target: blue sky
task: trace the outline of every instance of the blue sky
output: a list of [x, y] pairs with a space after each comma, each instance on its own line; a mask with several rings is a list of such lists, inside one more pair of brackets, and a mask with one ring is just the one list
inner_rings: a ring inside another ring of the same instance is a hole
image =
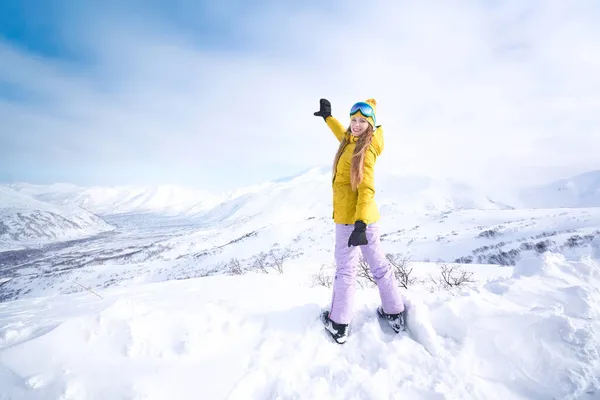
[[592, 0], [574, 2], [548, 1], [414, 2], [358, 1], [306, 2], [257, 1], [122, 1], [88, 2], [3, 0], [0, 9], [0, 182], [67, 183], [86, 185], [147, 184], [180, 184], [221, 191], [293, 174], [312, 167], [329, 166], [338, 146], [321, 119], [312, 116], [322, 96], [332, 100], [334, 114], [347, 123], [347, 111], [353, 102], [374, 96], [378, 101], [378, 121], [385, 126], [386, 148], [377, 167], [389, 173], [450, 177], [478, 185], [522, 185], [551, 180], [599, 168], [600, 122], [600, 7]]

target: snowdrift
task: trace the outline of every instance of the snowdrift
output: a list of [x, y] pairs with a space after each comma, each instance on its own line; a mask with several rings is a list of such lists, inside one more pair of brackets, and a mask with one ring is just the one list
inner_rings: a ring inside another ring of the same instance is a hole
[[265, 398], [326, 399], [403, 398], [424, 399], [591, 399], [600, 397], [599, 360], [600, 265], [590, 257], [570, 262], [560, 255], [548, 253], [542, 258], [524, 260], [515, 266], [512, 276], [491, 281], [475, 289], [466, 289], [455, 292], [404, 291], [409, 307], [408, 334], [394, 335], [383, 329], [374, 313], [378, 300], [377, 289], [358, 290], [350, 339], [342, 346], [331, 342], [318, 321], [319, 311], [328, 304], [331, 289], [309, 286], [311, 268], [304, 268], [280, 275], [217, 276], [192, 280], [142, 285], [135, 288], [112, 288], [98, 293], [102, 299], [90, 293], [0, 303], [0, 399], [28, 398], [97, 399], [115, 398], [176, 399], [261, 399]]

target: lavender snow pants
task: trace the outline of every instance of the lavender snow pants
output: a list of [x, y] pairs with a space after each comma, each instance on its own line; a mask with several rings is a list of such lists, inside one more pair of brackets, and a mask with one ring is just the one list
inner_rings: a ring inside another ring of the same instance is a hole
[[334, 283], [330, 317], [334, 322], [342, 324], [350, 324], [355, 291], [356, 277], [360, 251], [368, 264], [372, 275], [377, 284], [383, 309], [386, 313], [393, 314], [402, 312], [404, 307], [393, 272], [392, 268], [381, 246], [379, 228], [378, 223], [367, 225], [366, 234], [368, 245], [348, 247], [348, 239], [354, 228], [354, 225], [336, 224], [336, 236], [335, 253], [336, 271]]

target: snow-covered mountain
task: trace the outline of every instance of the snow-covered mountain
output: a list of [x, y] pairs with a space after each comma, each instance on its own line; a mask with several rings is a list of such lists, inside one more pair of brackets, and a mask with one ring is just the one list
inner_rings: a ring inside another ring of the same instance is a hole
[[[64, 279], [65, 269], [75, 279], [94, 288], [126, 282], [169, 280], [224, 273], [234, 265], [248, 271], [261, 265], [263, 255], [275, 251], [290, 251], [300, 259], [327, 264], [331, 262], [334, 235], [331, 217], [331, 178], [329, 170], [316, 168], [298, 175], [238, 190], [227, 195], [214, 207], [186, 215], [167, 216], [162, 210], [169, 210], [169, 203], [143, 208], [144, 212], [113, 212], [106, 208], [113, 200], [105, 202], [99, 197], [94, 200], [97, 207], [108, 211], [101, 217], [117, 228], [113, 234], [45, 250], [35, 255], [29, 253], [4, 255], [0, 251], [0, 263], [9, 266], [0, 277], [12, 279], [3, 285], [0, 300], [28, 297], [49, 293], [61, 293], [73, 290], [72, 282]], [[419, 177], [384, 176], [378, 177], [376, 197], [382, 211], [381, 232], [386, 252], [409, 256], [412, 260], [511, 265], [523, 257], [540, 254], [548, 250], [573, 254], [589, 248], [591, 241], [600, 234], [600, 208], [554, 209], [517, 209], [493, 200], [479, 190], [450, 181], [442, 181]], [[69, 196], [59, 199], [54, 193], [78, 192], [72, 188], [53, 187], [54, 192], [45, 187], [21, 186], [22, 191], [36, 192], [61, 204], [73, 204]], [[30, 209], [48, 207], [37, 204]]]
[[600, 207], [600, 171], [592, 171], [569, 178], [558, 180], [547, 184], [534, 186], [521, 191], [520, 196], [522, 202], [521, 206], [529, 208], [575, 208]]
[[385, 209], [381, 211], [411, 213], [444, 212], [462, 210], [491, 210], [514, 209], [511, 205], [495, 200], [481, 190], [469, 185], [449, 179], [435, 179], [424, 176], [404, 176], [382, 175], [378, 180], [377, 184], [380, 203]]
[[[378, 292], [367, 276], [359, 277], [350, 340], [341, 348], [329, 340], [317, 317], [329, 304], [334, 273], [334, 241], [329, 170], [315, 169], [295, 176], [241, 189], [194, 208], [204, 198], [196, 191], [180, 202], [175, 187], [171, 197], [131, 196], [120, 202], [131, 190], [91, 191], [81, 198], [82, 188], [68, 186], [0, 188], [0, 236], [9, 232], [28, 232], [36, 242], [49, 225], [58, 238], [75, 228], [67, 221], [103, 221], [75, 205], [81, 202], [105, 213], [102, 218], [118, 227], [112, 234], [31, 250], [0, 253], [0, 398], [198, 398], [396, 398], [538, 398], [591, 399], [599, 397], [599, 306], [600, 208], [554, 209], [514, 209], [469, 186], [427, 178], [380, 176], [377, 197], [382, 210], [381, 233], [384, 252], [405, 264], [411, 282], [400, 290], [407, 304], [407, 332], [395, 336], [377, 321]], [[462, 275], [469, 279], [458, 286], [446, 285]]]
[[76, 205], [98, 215], [129, 213], [142, 213], [153, 212], [169, 216], [184, 215], [192, 215], [205, 211], [221, 201], [221, 197], [216, 196], [201, 190], [173, 185], [166, 185], [151, 187], [123, 186], [107, 187], [83, 187], [69, 184], [35, 185], [23, 183], [7, 185], [13, 189], [32, 196], [37, 199], [59, 205]]
[[[231, 194], [217, 206], [199, 215], [204, 220], [213, 223], [224, 223], [257, 220], [264, 224], [300, 221], [310, 218], [329, 218], [332, 212], [331, 171], [325, 168], [314, 168], [302, 174], [242, 189]], [[383, 214], [410, 213], [415, 214], [431, 212], [436, 213], [461, 210], [491, 210], [514, 209], [509, 205], [495, 201], [480, 190], [461, 183], [449, 180], [438, 180], [421, 176], [395, 176], [382, 174], [377, 183], [376, 199]]]
[[324, 217], [330, 215], [332, 202], [330, 173], [322, 169], [313, 169], [301, 175], [266, 183], [252, 187], [244, 188], [229, 195], [227, 199], [206, 213], [201, 215], [202, 219], [213, 223], [238, 222], [257, 220], [262, 224], [281, 223], [292, 221], [300, 221], [307, 218]]
[[[314, 168], [297, 175], [242, 188], [223, 194], [212, 194], [200, 190], [174, 186], [144, 187], [92, 187], [88, 188], [69, 185], [44, 185], [12, 184], [11, 188], [33, 196], [38, 199], [60, 205], [75, 204], [101, 215], [124, 213], [151, 212], [167, 215], [199, 216], [210, 221], [219, 222], [260, 218], [267, 222], [302, 219], [308, 217], [322, 217], [331, 215], [331, 172], [329, 168]], [[421, 176], [399, 176], [380, 174], [377, 184], [377, 201], [389, 211], [416, 212], [438, 212], [465, 209], [511, 209], [511, 206], [495, 201], [478, 189], [452, 180], [438, 180]]]
[[113, 230], [112, 226], [96, 215], [75, 206], [65, 207], [58, 206], [32, 198], [32, 197], [9, 188], [0, 186], [0, 251], [22, 248], [47, 243], [80, 238], [93, 235], [104, 231]]

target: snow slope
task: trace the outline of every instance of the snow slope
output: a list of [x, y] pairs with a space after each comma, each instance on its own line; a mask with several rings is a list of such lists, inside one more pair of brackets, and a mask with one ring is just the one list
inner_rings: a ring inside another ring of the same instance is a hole
[[487, 194], [478, 189], [463, 183], [448, 179], [433, 179], [428, 177], [411, 175], [407, 176], [383, 175], [378, 178], [377, 184], [379, 197], [383, 212], [419, 213], [436, 212], [445, 212], [455, 210], [470, 210], [474, 209], [487, 210], [495, 210], [512, 209], [512, 206], [493, 199]]
[[[215, 207], [191, 215], [179, 214], [175, 217], [156, 212], [131, 212], [103, 215], [104, 219], [117, 228], [111, 235], [101, 235], [74, 243], [67, 242], [38, 251], [0, 253], [0, 278], [10, 279], [0, 292], [0, 301], [73, 292], [80, 289], [74, 280], [92, 288], [190, 278], [225, 273], [237, 262], [244, 271], [256, 269], [264, 253], [271, 260], [270, 252], [277, 248], [292, 252], [298, 261], [325, 264], [333, 262], [333, 224], [331, 220], [331, 191], [329, 170], [316, 168], [297, 175], [253, 187], [241, 188]], [[377, 198], [382, 213], [381, 228], [385, 252], [408, 256], [412, 261], [436, 261], [487, 264], [513, 265], [522, 257], [534, 256], [548, 250], [560, 252], [571, 258], [588, 251], [592, 240], [600, 235], [600, 208], [554, 209], [513, 209], [493, 200], [476, 190], [448, 181], [436, 181], [423, 178], [383, 176]], [[68, 191], [70, 187], [52, 186], [55, 192]], [[156, 210], [165, 209], [163, 204]]]
[[374, 316], [379, 297], [375, 288], [358, 288], [350, 339], [342, 346], [331, 342], [318, 321], [319, 311], [328, 305], [331, 289], [310, 284], [316, 265], [300, 265], [284, 274], [221, 276], [101, 290], [96, 295], [89, 292], [0, 303], [0, 399], [172, 399], [390, 399], [592, 399], [600, 397], [600, 290], [600, 265], [589, 258], [569, 262], [559, 254], [548, 253], [543, 257], [523, 260], [501, 277], [483, 276], [479, 286], [455, 291], [426, 291], [417, 286], [403, 292], [408, 308], [408, 334], [392, 335]]
[[573, 208], [600, 207], [600, 171], [591, 171], [573, 177], [552, 182], [548, 184], [535, 186], [521, 191], [520, 196], [523, 207], [534, 208]]
[[111, 187], [82, 187], [68, 184], [36, 185], [22, 183], [8, 185], [11, 189], [33, 196], [37, 199], [59, 205], [76, 205], [100, 215], [126, 213], [142, 213], [153, 212], [171, 216], [182, 215], [192, 215], [203, 211], [213, 206], [219, 202], [220, 198], [201, 190], [173, 185], [166, 185], [151, 187], [121, 186]]
[[114, 228], [97, 216], [76, 206], [62, 207], [43, 202], [9, 188], [0, 186], [0, 251], [23, 248], [65, 240], [82, 238], [113, 229]]
[[[268, 265], [272, 265], [271, 252], [279, 249], [293, 253], [284, 262], [286, 270], [290, 261], [329, 265], [333, 263], [334, 227], [329, 217], [304, 219], [296, 222], [290, 217], [287, 221], [267, 223], [267, 213], [252, 219], [201, 225], [203, 220], [160, 218], [148, 215], [130, 214], [104, 217], [118, 229], [111, 234], [45, 248], [35, 253], [28, 251], [0, 254], [1, 278], [11, 278], [0, 290], [0, 301], [70, 293], [81, 289], [74, 281], [95, 289], [113, 285], [134, 285], [138, 283], [190, 278], [225, 273], [236, 263], [245, 271], [257, 269], [264, 254]], [[538, 255], [547, 250], [563, 253], [571, 259], [592, 253], [591, 241], [600, 237], [600, 209], [490, 210], [462, 210], [451, 212], [415, 214], [394, 213], [385, 215], [380, 223], [384, 252], [408, 257], [413, 261], [438, 261], [483, 264], [514, 265], [520, 258]]]
[[[200, 190], [174, 186], [142, 187], [93, 187], [87, 188], [64, 184], [48, 185], [12, 184], [11, 188], [55, 204], [75, 204], [101, 215], [118, 213], [151, 212], [174, 216], [178, 215], [193, 216], [214, 222], [222, 222], [260, 218], [270, 221], [296, 220], [311, 216], [316, 217], [329, 216], [332, 199], [331, 192], [331, 170], [327, 168], [313, 168], [297, 175], [246, 187], [222, 194], [211, 194]], [[443, 211], [465, 209], [509, 209], [513, 207], [495, 201], [477, 189], [461, 183], [448, 180], [436, 180], [421, 176], [395, 176], [382, 172], [378, 175], [377, 200], [379, 205], [404, 212]]]
[[218, 224], [257, 221], [261, 224], [280, 223], [299, 221], [312, 217], [323, 217], [331, 214], [331, 174], [323, 169], [313, 169], [301, 175], [264, 184], [238, 191], [214, 208], [198, 217], [204, 221]]
[[[195, 217], [205, 223], [227, 225], [252, 222], [264, 225], [276, 223], [298, 222], [311, 218], [330, 218], [332, 213], [331, 172], [328, 168], [314, 168], [298, 175], [242, 189], [228, 195], [226, 199], [213, 208]], [[479, 190], [460, 183], [447, 180], [436, 180], [419, 176], [407, 176], [403, 177], [385, 174], [381, 174], [377, 184], [376, 201], [384, 214], [436, 212], [476, 209], [495, 210], [512, 209], [512, 207], [493, 200]]]

